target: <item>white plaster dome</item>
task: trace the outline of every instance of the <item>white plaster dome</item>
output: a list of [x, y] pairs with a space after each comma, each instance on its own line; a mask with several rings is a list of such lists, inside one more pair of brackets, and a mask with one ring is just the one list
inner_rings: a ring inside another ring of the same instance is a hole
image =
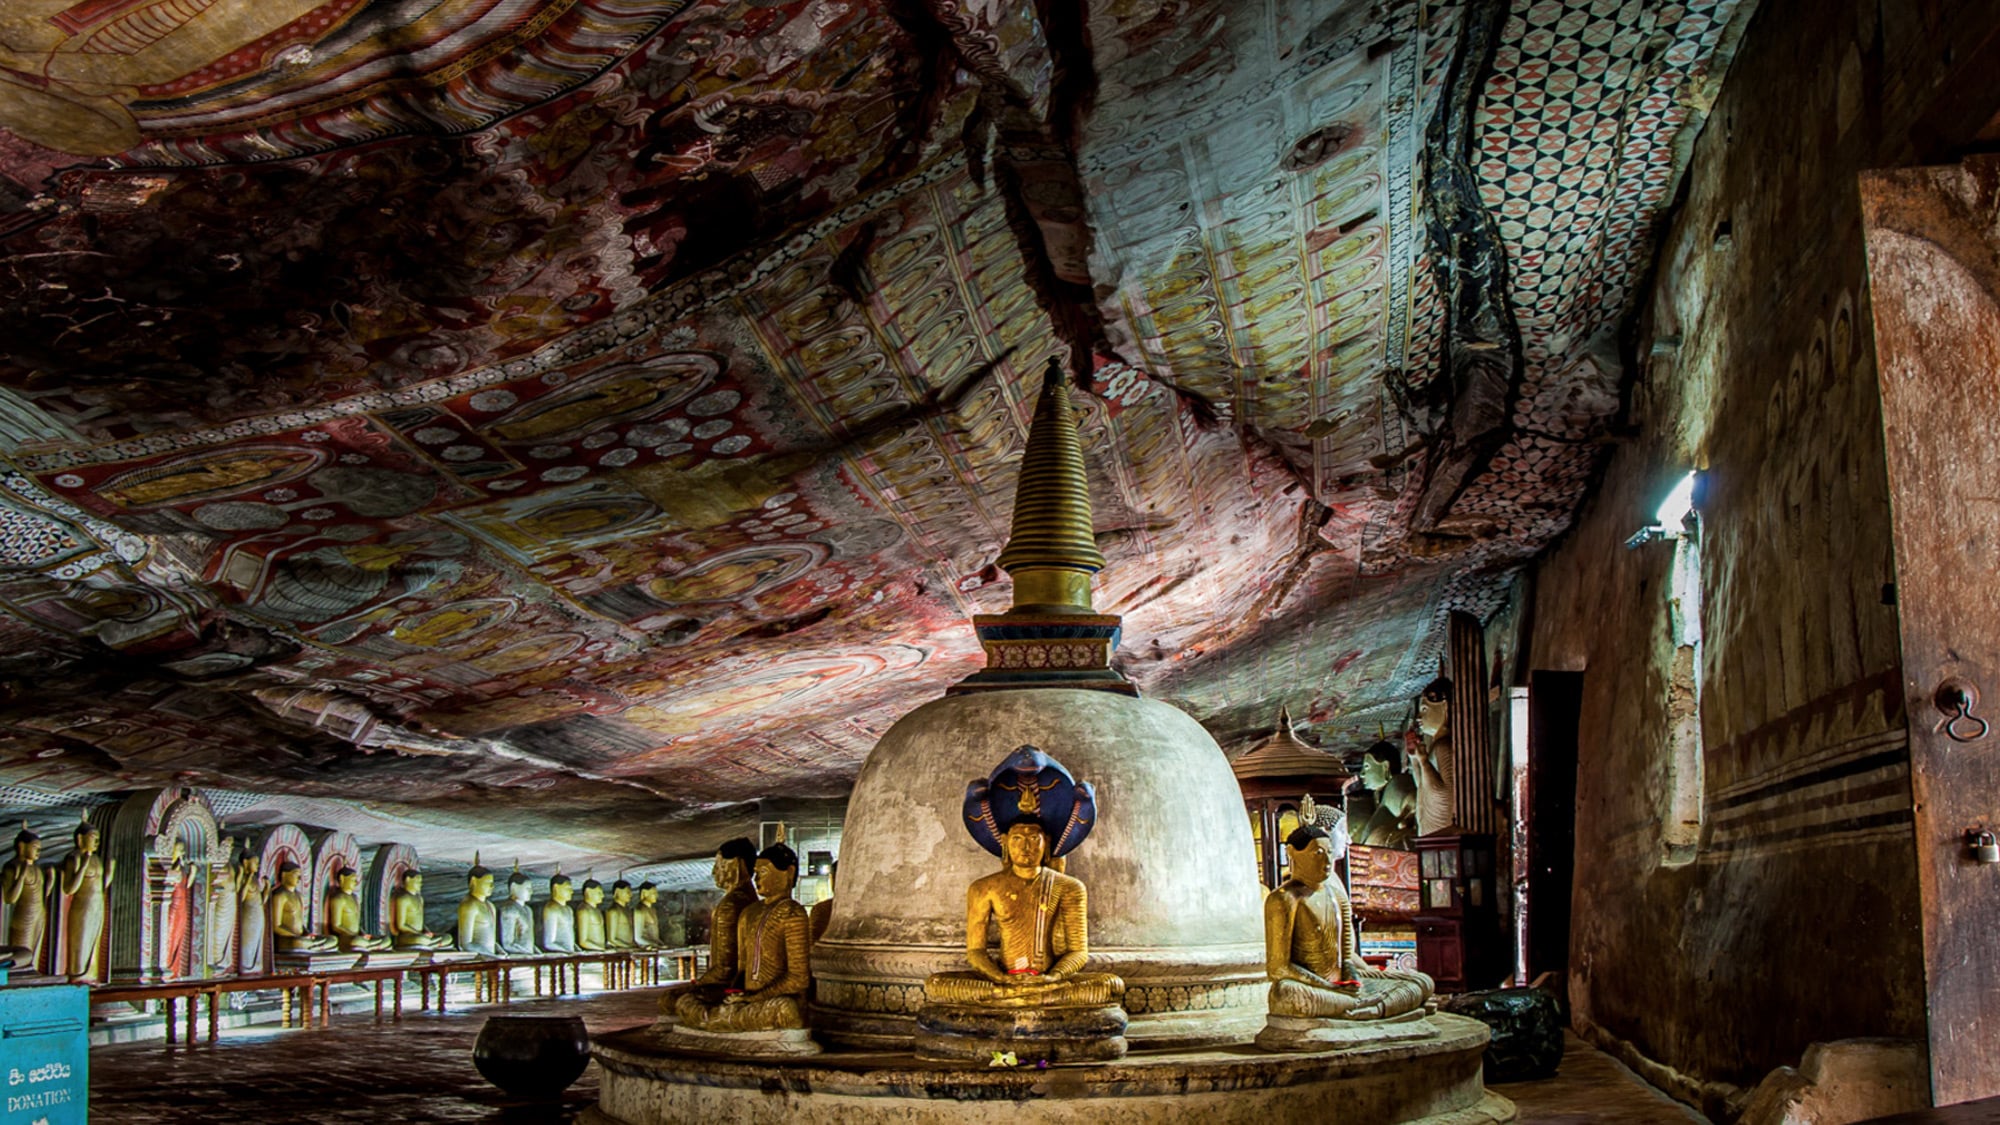
[[924, 978], [934, 971], [964, 968], [965, 888], [999, 866], [960, 824], [965, 789], [1024, 743], [1038, 747], [1097, 789], [1097, 827], [1067, 859], [1067, 871], [1087, 884], [1091, 970], [1115, 972], [1127, 981], [1128, 1040], [1136, 1047], [1246, 1040], [1261, 1027], [1265, 1007], [1260, 888], [1245, 805], [1224, 753], [1202, 726], [1173, 706], [1100, 690], [1037, 688], [955, 694], [928, 704], [899, 720], [878, 742], [862, 767], [846, 813], [837, 893], [828, 932], [813, 948], [817, 1031], [830, 1039], [864, 1045], [902, 1045], [912, 1036]]

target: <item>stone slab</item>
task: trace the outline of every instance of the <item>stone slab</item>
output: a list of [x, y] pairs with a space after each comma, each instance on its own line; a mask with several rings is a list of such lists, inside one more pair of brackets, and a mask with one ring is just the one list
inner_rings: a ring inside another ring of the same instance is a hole
[[1390, 1019], [1366, 1021], [1345, 1021], [1276, 1015], [1268, 1016], [1264, 1030], [1256, 1037], [1255, 1046], [1266, 1051], [1298, 1051], [1347, 1050], [1379, 1043], [1407, 1042], [1434, 1038], [1438, 1033], [1434, 1024], [1420, 1011]]
[[1133, 1120], [1188, 1120], [1210, 1125], [1271, 1125], [1275, 1122], [1326, 1121], [1349, 1125], [1488, 1125], [1515, 1120], [1513, 1104], [1483, 1088], [1480, 1066], [1489, 1031], [1475, 1021], [1438, 1014], [1434, 1039], [1316, 1052], [1269, 1054], [1250, 1046], [1146, 1052], [1112, 1063], [1002, 1069], [967, 1063], [924, 1062], [907, 1053], [840, 1050], [805, 1059], [757, 1061], [702, 1059], [671, 1051], [662, 1042], [666, 1033], [650, 1027], [595, 1036], [593, 1050], [601, 1071], [599, 1104], [582, 1119], [595, 1125], [664, 1125], [669, 1122], [718, 1121], [756, 1125], [846, 1125], [859, 1121], [894, 1121], [904, 1125], [958, 1125], [968, 1122], [1130, 1125]]
[[1126, 1056], [1127, 1013], [1115, 1004], [1097, 1008], [985, 1009], [963, 1005], [926, 1003], [918, 1017], [914, 1046], [917, 1057], [925, 1060], [987, 1062], [997, 1053], [1012, 1052], [1023, 1062], [1045, 1060], [1052, 1063], [1113, 1061]]
[[703, 1031], [682, 1026], [672, 1026], [658, 1039], [663, 1049], [729, 1057], [756, 1058], [797, 1058], [821, 1054], [821, 1047], [812, 1040], [810, 1032], [804, 1029], [790, 1029], [727, 1033]]

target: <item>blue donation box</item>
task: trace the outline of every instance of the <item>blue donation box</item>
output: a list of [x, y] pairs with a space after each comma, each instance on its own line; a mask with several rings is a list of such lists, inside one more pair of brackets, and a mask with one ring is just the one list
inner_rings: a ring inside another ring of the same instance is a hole
[[85, 1125], [87, 1118], [88, 1082], [88, 987], [66, 986], [0, 988], [0, 1125]]

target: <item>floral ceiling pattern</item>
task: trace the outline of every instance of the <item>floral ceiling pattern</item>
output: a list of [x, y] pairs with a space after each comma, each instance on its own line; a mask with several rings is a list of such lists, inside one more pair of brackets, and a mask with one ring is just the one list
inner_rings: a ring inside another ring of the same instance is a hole
[[[1096, 601], [1127, 619], [1120, 667], [1233, 742], [1260, 730], [1283, 702], [1337, 744], [1393, 722], [1435, 661], [1444, 611], [1498, 612], [1518, 567], [1565, 527], [1595, 468], [1624, 374], [1612, 338], [1727, 46], [1736, 1], [1536, 0], [1504, 8], [1347, 0], [654, 0], [267, 0], [254, 6], [108, 0], [22, 0], [0, 18], [0, 603], [0, 785], [77, 793], [172, 782], [361, 802], [424, 822], [527, 839], [560, 835], [636, 859], [682, 852], [744, 800], [837, 794], [891, 722], [980, 666], [968, 616], [1007, 604], [999, 553], [1035, 380], [1051, 354], [1077, 365], [1100, 543], [1110, 560]], [[1507, 256], [1502, 297], [1518, 323], [1519, 360], [1497, 444], [1441, 507], [1422, 499], [1448, 446], [1450, 339], [1424, 157], [1459, 74], [1470, 76], [1468, 176]], [[1490, 58], [1474, 51], [1479, 12], [1497, 17]]]

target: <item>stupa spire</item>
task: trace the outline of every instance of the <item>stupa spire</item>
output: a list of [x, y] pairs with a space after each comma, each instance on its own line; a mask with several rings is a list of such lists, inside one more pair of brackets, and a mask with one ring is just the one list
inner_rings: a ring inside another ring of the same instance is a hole
[[1095, 543], [1087, 475], [1069, 393], [1069, 381], [1059, 359], [1051, 357], [1045, 373], [1020, 468], [1009, 540], [996, 562], [1014, 578], [1014, 611], [1091, 614], [1090, 581], [1106, 564]]

